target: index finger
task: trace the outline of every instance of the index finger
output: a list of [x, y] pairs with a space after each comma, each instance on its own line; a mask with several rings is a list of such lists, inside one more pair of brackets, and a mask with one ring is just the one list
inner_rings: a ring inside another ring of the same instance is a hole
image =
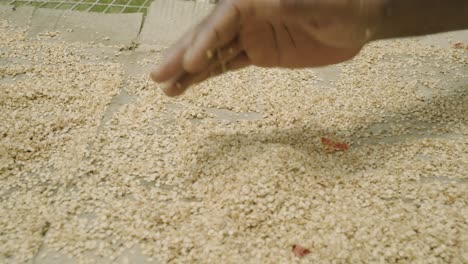
[[246, 9], [246, 3], [251, 1], [236, 1], [225, 0], [218, 5], [212, 15], [207, 20], [203, 27], [198, 31], [193, 41], [186, 51], [183, 62], [183, 66], [186, 71], [192, 73], [202, 71], [208, 64], [215, 50], [227, 44], [237, 37], [240, 27], [243, 14]]
[[165, 82], [178, 76], [184, 73], [183, 64], [183, 59], [187, 49], [190, 44], [193, 40], [196, 35], [196, 32], [203, 26], [204, 22], [202, 22], [191, 30], [185, 35], [180, 39], [168, 50], [164, 57], [163, 61], [152, 71], [150, 75], [154, 82]]
[[[184, 63], [187, 53], [195, 54], [197, 53], [188, 51], [193, 47], [193, 42], [200, 41], [213, 25], [216, 25], [217, 21], [221, 20], [226, 21], [232, 21], [232, 17], [226, 16], [232, 6], [231, 2], [233, 3], [239, 1], [231, 1], [227, 0], [220, 3], [211, 14], [207, 17], [198, 25], [173, 45], [168, 52], [160, 65], [157, 66], [151, 73], [151, 78], [156, 82], [166, 82], [179, 76], [187, 72], [192, 73], [199, 72], [208, 66], [208, 62], [211, 56], [206, 55], [208, 50], [203, 51], [203, 55], [194, 55], [198, 58], [194, 62], [190, 62], [191, 67], [186, 67]], [[236, 30], [227, 31], [223, 29], [223, 32], [230, 32], [231, 37], [237, 34]], [[226, 42], [227, 44], [231, 38], [223, 34], [225, 41], [220, 43]], [[214, 48], [210, 49], [214, 52]], [[225, 19], [222, 18], [226, 15]], [[225, 25], [225, 22], [221, 23]], [[197, 67], [193, 67], [194, 64]], [[209, 24], [212, 26], [207, 26]]]

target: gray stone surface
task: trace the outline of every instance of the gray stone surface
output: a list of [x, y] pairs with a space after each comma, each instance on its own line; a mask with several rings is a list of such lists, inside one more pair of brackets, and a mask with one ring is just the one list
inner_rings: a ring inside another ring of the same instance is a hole
[[423, 43], [440, 46], [446, 48], [451, 47], [454, 43], [459, 42], [468, 43], [468, 30], [462, 30], [460, 31], [456, 31], [450, 32], [431, 35], [425, 36], [419, 38], [422, 43]]
[[197, 24], [213, 9], [214, 5], [205, 3], [201, 3], [189, 1], [159, 0], [155, 0], [151, 5], [149, 9], [148, 15], [140, 36], [141, 43], [152, 44], [158, 44], [169, 45], [173, 43], [182, 36], [182, 34]]
[[143, 16], [141, 13], [127, 14], [111, 14], [89, 13], [74, 11], [69, 11], [46, 9], [37, 9], [31, 20], [31, 27], [28, 36], [33, 37], [39, 33], [47, 31], [59, 31], [64, 40], [72, 42], [79, 41], [83, 42], [92, 41], [101, 42], [107, 44], [128, 44], [136, 40], [142, 24]]
[[[156, 260], [150, 260], [145, 256], [141, 253], [141, 249], [137, 246], [129, 250], [127, 250], [124, 252], [114, 260], [106, 259], [98, 256], [99, 251], [89, 252], [85, 254], [87, 258], [95, 259], [96, 263], [105, 264], [119, 263], [150, 264], [156, 264], [160, 263]], [[82, 263], [82, 260], [71, 258], [67, 256], [53, 251], [49, 251], [46, 249], [42, 249], [32, 263], [37, 264], [67, 264]]]
[[0, 19], [4, 19], [17, 26], [24, 27], [29, 25], [34, 12], [34, 8], [32, 7], [18, 7], [14, 11], [13, 6], [5, 5], [6, 6], [0, 5]]
[[37, 9], [32, 17], [31, 22], [31, 26], [28, 33], [28, 37], [34, 37], [38, 34], [44, 32], [51, 31], [55, 31], [59, 20], [64, 11], [63, 10], [43, 9]]
[[[142, 19], [141, 14], [123, 14], [115, 15], [88, 13], [43, 9], [37, 9], [35, 14], [33, 7], [21, 7], [13, 11], [11, 6], [0, 6], [0, 19], [5, 19], [18, 26], [27, 26], [31, 22], [30, 36], [34, 36], [38, 33], [46, 31], [58, 30], [64, 39], [70, 41], [94, 41], [112, 44], [127, 44], [137, 39]], [[132, 75], [146, 72], [151, 65], [145, 66], [138, 65], [134, 62], [148, 56], [157, 56], [148, 50], [154, 49], [153, 43], [164, 46], [169, 45], [181, 37], [183, 33], [196, 24], [214, 7], [209, 4], [169, 0], [155, 0], [151, 6], [144, 26], [139, 38], [140, 41], [151, 46], [142, 45], [136, 52], [129, 52], [128, 57], [119, 57], [119, 61], [124, 65], [126, 72]], [[447, 46], [451, 45], [449, 39], [455, 42], [460, 41], [468, 42], [468, 31], [461, 31], [429, 36], [420, 38], [420, 41], [436, 45]], [[46, 248], [42, 248], [38, 255], [31, 263], [77, 263], [78, 261], [50, 251]], [[113, 99], [109, 108], [103, 116], [103, 123], [106, 123], [121, 106], [134, 101], [134, 97], [123, 90]], [[95, 259], [100, 263], [156, 263], [156, 261], [149, 262], [141, 253], [137, 247], [133, 252], [126, 252], [115, 261]], [[237, 114], [226, 110], [212, 109], [206, 110], [216, 115], [218, 119], [233, 120], [239, 120], [244, 119], [251, 120], [260, 119], [261, 115], [254, 113]], [[317, 69], [317, 73], [327, 81], [334, 81], [340, 72], [339, 65]], [[378, 127], [372, 127], [368, 130], [387, 128], [388, 124], [384, 124]], [[106, 54], [113, 54], [116, 50], [105, 47]], [[392, 138], [388, 140], [399, 141], [403, 138]], [[0, 255], [0, 263], [6, 262]], [[363, 144], [373, 142], [363, 140]], [[103, 39], [109, 36], [109, 40]], [[158, 50], [162, 47], [157, 46]]]
[[143, 16], [141, 13], [125, 14], [110, 14], [90, 13], [71, 11], [65, 11], [59, 19], [56, 30], [60, 31], [63, 39], [71, 42], [80, 41], [92, 41], [101, 42], [107, 44], [130, 44], [131, 42], [136, 40], [142, 24]]

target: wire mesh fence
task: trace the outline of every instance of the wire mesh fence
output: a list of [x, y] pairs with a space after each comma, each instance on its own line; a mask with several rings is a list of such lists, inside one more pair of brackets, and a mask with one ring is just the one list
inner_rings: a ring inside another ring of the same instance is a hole
[[69, 10], [89, 12], [110, 13], [142, 13], [146, 14], [149, 5], [151, 4], [152, 0], [0, 0], [0, 4], [6, 4], [18, 7], [19, 6], [29, 6], [41, 8], [47, 8], [65, 10]]
[[[110, 13], [143, 13], [146, 15], [148, 8], [153, 0], [0, 0], [0, 5], [11, 5], [16, 7], [23, 6], [30, 6], [40, 8], [47, 8], [63, 10], [69, 10], [89, 12]], [[194, 1], [208, 3], [218, 3], [220, 0], [182, 0], [185, 1]]]

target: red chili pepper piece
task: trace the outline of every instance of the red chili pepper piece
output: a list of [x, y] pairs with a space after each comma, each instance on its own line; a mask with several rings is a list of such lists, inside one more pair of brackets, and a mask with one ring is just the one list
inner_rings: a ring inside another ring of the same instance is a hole
[[462, 42], [458, 42], [453, 44], [453, 48], [458, 49], [463, 49], [464, 48], [464, 44]]
[[292, 246], [292, 250], [295, 256], [300, 257], [302, 257], [310, 253], [310, 250], [299, 245], [296, 245], [296, 244]]
[[322, 137], [321, 140], [322, 144], [326, 147], [326, 150], [330, 152], [337, 151], [345, 151], [349, 149], [349, 145], [345, 143], [339, 142], [334, 141], [330, 139]]

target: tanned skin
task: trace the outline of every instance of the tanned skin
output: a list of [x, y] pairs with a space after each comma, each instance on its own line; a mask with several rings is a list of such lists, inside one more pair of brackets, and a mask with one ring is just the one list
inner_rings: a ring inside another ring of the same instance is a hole
[[416, 36], [468, 28], [468, 0], [222, 0], [207, 18], [184, 36], [170, 48], [163, 62], [152, 71], [151, 76], [155, 82], [165, 83], [163, 90], [168, 96], [179, 96], [190, 86], [222, 73], [239, 69], [252, 65], [266, 67], [302, 68], [323, 66], [343, 62], [353, 58], [369, 42], [381, 39]]

